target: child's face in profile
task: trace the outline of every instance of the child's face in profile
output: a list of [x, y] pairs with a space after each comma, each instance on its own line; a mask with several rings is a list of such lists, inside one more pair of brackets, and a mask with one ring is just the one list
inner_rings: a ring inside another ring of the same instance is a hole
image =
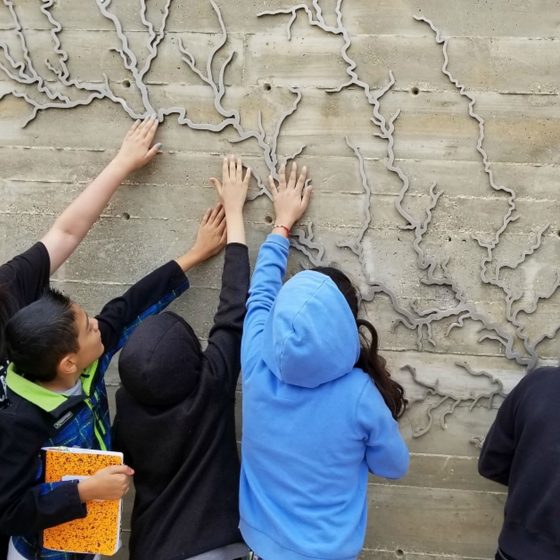
[[79, 349], [76, 355], [76, 361], [80, 373], [84, 368], [88, 366], [101, 356], [104, 350], [104, 347], [102, 342], [97, 319], [90, 317], [80, 305], [74, 303], [72, 304], [76, 320], [76, 324], [78, 332], [78, 339]]

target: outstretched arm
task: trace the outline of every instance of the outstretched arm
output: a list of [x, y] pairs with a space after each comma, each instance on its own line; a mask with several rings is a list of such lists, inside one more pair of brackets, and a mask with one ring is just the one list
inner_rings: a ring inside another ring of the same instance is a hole
[[152, 116], [142, 122], [138, 121], [134, 123], [128, 132], [117, 155], [97, 177], [61, 214], [50, 229], [41, 240], [47, 249], [50, 259], [50, 273], [54, 273], [74, 251], [95, 222], [122, 181], [133, 171], [143, 166], [153, 159], [159, 148], [159, 144], [152, 146], [152, 142], [158, 126], [157, 120]]
[[136, 327], [147, 317], [161, 311], [189, 287], [185, 273], [193, 267], [201, 263], [219, 252], [225, 244], [225, 214], [220, 204], [206, 212], [199, 227], [196, 239], [191, 248], [181, 256], [156, 269], [135, 284], [121, 296], [109, 301], [97, 317], [106, 356], [110, 357], [119, 350]]
[[243, 217], [243, 207], [246, 199], [251, 173], [249, 168], [244, 175], [242, 160], [231, 156], [223, 160], [222, 182], [215, 178], [209, 179], [217, 191], [224, 207], [227, 225], [227, 244], [223, 270], [219, 305], [208, 339], [208, 346], [205, 352], [210, 368], [210, 372], [214, 375], [219, 385], [229, 392], [235, 391], [240, 368], [240, 344], [248, 290], [250, 269], [247, 246], [245, 244], [245, 229]]
[[[248, 315], [246, 322], [246, 328], [248, 323], [252, 326], [252, 322], [264, 323], [264, 318], [273, 305], [276, 296], [282, 285], [282, 279], [285, 272], [289, 242], [270, 236], [260, 250], [255, 270], [251, 280], [250, 295], [247, 305]], [[298, 221], [305, 211], [309, 203], [312, 190], [310, 186], [306, 187], [307, 168], [303, 167], [298, 178], [297, 173], [297, 165], [294, 161], [288, 180], [285, 163], [280, 169], [278, 186], [275, 185], [273, 178], [269, 176], [270, 188], [273, 199], [275, 218], [272, 234], [288, 239], [293, 225]], [[277, 245], [277, 251], [272, 250], [273, 245]]]
[[266, 320], [281, 287], [287, 264], [289, 245], [288, 237], [292, 227], [303, 214], [308, 206], [312, 191], [310, 186], [305, 187], [307, 172], [306, 167], [302, 168], [301, 174], [297, 177], [297, 166], [294, 161], [288, 181], [286, 178], [285, 164], [280, 168], [280, 179], [278, 188], [270, 176], [270, 186], [273, 197], [274, 207], [276, 216], [272, 233], [267, 239], [260, 249], [255, 269], [251, 281], [242, 341], [242, 369], [245, 380], [249, 374], [254, 360], [258, 359], [259, 339], [262, 333]]

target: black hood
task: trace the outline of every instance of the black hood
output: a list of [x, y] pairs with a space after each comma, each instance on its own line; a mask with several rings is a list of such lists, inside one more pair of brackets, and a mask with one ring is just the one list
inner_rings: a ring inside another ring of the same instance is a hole
[[119, 372], [122, 384], [131, 396], [142, 405], [156, 407], [165, 407], [172, 406], [185, 399], [196, 387], [199, 381], [202, 358], [201, 345], [193, 330], [187, 322], [177, 314], [170, 312], [165, 312], [158, 315], [150, 316], [138, 326], [125, 345], [119, 359]]

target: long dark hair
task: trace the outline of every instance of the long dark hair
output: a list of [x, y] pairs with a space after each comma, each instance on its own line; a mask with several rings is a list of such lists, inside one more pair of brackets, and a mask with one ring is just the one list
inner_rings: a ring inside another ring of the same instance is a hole
[[355, 318], [360, 336], [360, 355], [355, 365], [367, 373], [375, 384], [395, 419], [399, 418], [405, 412], [407, 401], [404, 396], [404, 389], [399, 383], [392, 379], [390, 374], [386, 367], [386, 360], [378, 354], [378, 335], [376, 329], [369, 321], [358, 318], [359, 301], [357, 291], [347, 276], [338, 269], [331, 267], [316, 267], [314, 271], [324, 274], [332, 279], [346, 299]]

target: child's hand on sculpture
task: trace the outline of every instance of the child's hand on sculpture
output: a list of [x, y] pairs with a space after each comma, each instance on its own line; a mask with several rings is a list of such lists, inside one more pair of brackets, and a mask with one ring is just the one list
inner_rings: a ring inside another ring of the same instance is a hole
[[237, 242], [245, 245], [245, 234], [243, 218], [243, 207], [246, 200], [251, 174], [250, 167], [243, 175], [243, 167], [242, 160], [231, 155], [223, 159], [222, 178], [221, 182], [214, 177], [210, 177], [210, 182], [216, 189], [224, 207], [227, 221], [227, 243]]
[[241, 158], [237, 158], [233, 155], [223, 158], [222, 177], [221, 183], [215, 176], [210, 178], [211, 184], [215, 187], [226, 212], [228, 218], [230, 214], [237, 213], [241, 213], [247, 196], [248, 188], [252, 170], [249, 167], [243, 177], [243, 166]]
[[49, 254], [51, 274], [56, 271], [74, 251], [92, 226], [99, 217], [103, 209], [119, 186], [131, 172], [145, 165], [153, 159], [158, 152], [161, 144], [151, 145], [157, 130], [158, 123], [155, 117], [149, 117], [142, 122], [138, 121], [132, 125], [125, 138], [118, 153], [104, 169], [76, 199], [64, 210], [46, 234], [42, 237], [41, 241]]
[[127, 175], [133, 171], [142, 167], [151, 161], [159, 151], [162, 145], [159, 143], [152, 145], [159, 124], [155, 116], [151, 116], [141, 121], [137, 120], [131, 127], [127, 133], [123, 141], [120, 149], [113, 161], [115, 165], [120, 166]]
[[222, 204], [218, 203], [215, 207], [207, 210], [201, 221], [197, 234], [196, 240], [193, 246], [193, 250], [201, 254], [205, 260], [217, 254], [224, 248], [226, 241], [226, 217], [224, 208]]
[[306, 186], [307, 168], [304, 166], [298, 178], [297, 175], [297, 163], [293, 162], [288, 180], [286, 177], [286, 163], [282, 165], [279, 172], [279, 183], [277, 187], [271, 175], [269, 179], [270, 188], [273, 198], [275, 214], [275, 220], [273, 228], [274, 233], [288, 237], [293, 226], [301, 217], [307, 208], [312, 194], [312, 186]]
[[226, 240], [226, 217], [224, 209], [220, 202], [215, 207], [207, 210], [201, 221], [197, 234], [195, 242], [189, 251], [177, 259], [176, 261], [185, 273], [191, 268], [207, 260], [218, 253], [225, 246]]

